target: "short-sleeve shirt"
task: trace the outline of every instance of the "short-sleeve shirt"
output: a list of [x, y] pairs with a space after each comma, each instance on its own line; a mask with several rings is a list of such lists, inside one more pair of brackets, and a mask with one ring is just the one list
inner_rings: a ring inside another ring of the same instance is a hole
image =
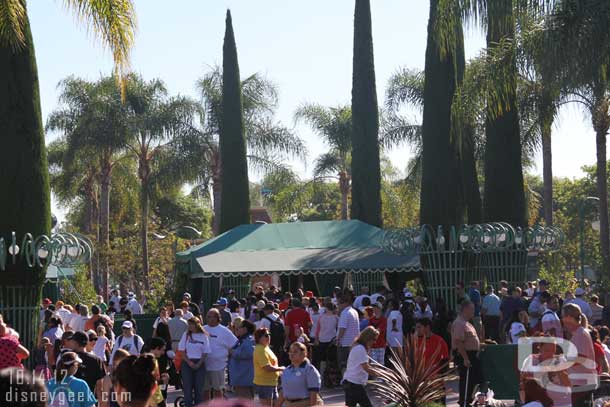
[[15, 367], [22, 368], [23, 366], [17, 356], [17, 351], [19, 344], [19, 340], [11, 335], [6, 335], [0, 338], [0, 370], [6, 368], [11, 367]]
[[[393, 347], [402, 347], [404, 343], [403, 322], [403, 317], [400, 311], [396, 310], [392, 310], [387, 318], [387, 329], [386, 338], [388, 346]], [[395, 322], [395, 331], [393, 321], [397, 321]]]
[[583, 358], [583, 363], [573, 364], [568, 370], [570, 381], [572, 385], [583, 385], [591, 383], [591, 379], [587, 383], [587, 377], [580, 377], [576, 375], [586, 375], [592, 378], [597, 376], [595, 357], [593, 343], [589, 333], [583, 327], [579, 327], [573, 334], [570, 340], [577, 349], [579, 358]]
[[97, 402], [93, 393], [85, 381], [72, 376], [70, 376], [63, 379], [62, 383], [58, 384], [54, 378], [48, 381], [46, 386], [49, 394], [49, 406], [53, 401], [58, 402], [63, 399], [68, 406], [73, 407], [88, 407], [95, 406], [96, 402]]
[[351, 346], [354, 341], [359, 334], [359, 318], [356, 310], [350, 306], [347, 306], [341, 313], [339, 318], [338, 327], [339, 329], [344, 328], [345, 330], [344, 334], [341, 339], [339, 346], [342, 347], [347, 347]]
[[79, 367], [74, 377], [84, 380], [88, 384], [91, 391], [94, 392], [97, 381], [105, 376], [105, 368], [102, 360], [96, 356], [87, 352], [77, 352], [77, 354], [83, 362]]
[[284, 397], [288, 399], [303, 399], [308, 398], [311, 391], [319, 392], [321, 387], [321, 377], [319, 371], [310, 363], [306, 359], [300, 366], [296, 367], [289, 365], [282, 374], [282, 392]]
[[178, 350], [184, 351], [188, 359], [200, 359], [211, 352], [210, 345], [210, 341], [208, 335], [203, 333], [192, 333], [190, 336], [186, 331], [180, 340], [178, 346]]
[[278, 382], [279, 372], [270, 372], [265, 370], [263, 367], [269, 365], [274, 366], [278, 366], [278, 360], [276, 356], [269, 347], [258, 344], [255, 347], [253, 356], [254, 370], [254, 377], [253, 384], [260, 386], [277, 386]]
[[478, 351], [480, 347], [480, 342], [476, 330], [470, 322], [466, 321], [459, 315], [454, 321], [452, 325], [452, 349], [457, 349], [457, 345], [458, 341], [463, 341], [464, 345], [464, 349], [467, 351]]
[[476, 288], [471, 287], [468, 292], [468, 296], [475, 306], [475, 316], [479, 316], [480, 315], [481, 303], [481, 295], [479, 291], [480, 290], [474, 289]]
[[295, 308], [288, 313], [285, 319], [285, 325], [288, 330], [288, 336], [290, 341], [292, 342], [296, 341], [297, 337], [297, 332], [299, 327], [303, 328], [305, 334], [308, 335], [310, 328], [312, 322], [310, 314], [304, 309], [300, 308]]
[[357, 343], [351, 350], [348, 357], [346, 370], [343, 377], [343, 381], [347, 381], [354, 384], [365, 385], [368, 379], [368, 373], [362, 368], [362, 364], [369, 362], [369, 356], [367, 350], [363, 345]]
[[372, 326], [377, 329], [380, 333], [376, 341], [371, 348], [385, 348], [386, 346], [387, 319], [383, 315], [379, 318], [374, 317], [369, 319], [369, 326]]
[[206, 363], [206, 371], [221, 371], [225, 369], [227, 365], [229, 352], [238, 342], [237, 338], [229, 329], [222, 325], [218, 325], [213, 327], [207, 325], [203, 327], [209, 335], [210, 347], [210, 353], [207, 358]]
[[447, 344], [443, 338], [433, 333], [430, 337], [425, 338], [425, 343], [422, 339], [418, 337], [418, 346], [425, 346], [424, 351], [424, 358], [434, 364], [438, 364], [443, 360], [448, 360], [449, 358], [448, 348]]
[[486, 311], [485, 314], [487, 316], [500, 316], [500, 308], [501, 300], [496, 294], [492, 293], [487, 295], [483, 298], [482, 307]]
[[561, 321], [558, 316], [554, 311], [550, 310], [546, 310], [543, 314], [541, 319], [542, 329], [544, 333], [556, 337], [563, 338], [563, 328], [561, 324]]

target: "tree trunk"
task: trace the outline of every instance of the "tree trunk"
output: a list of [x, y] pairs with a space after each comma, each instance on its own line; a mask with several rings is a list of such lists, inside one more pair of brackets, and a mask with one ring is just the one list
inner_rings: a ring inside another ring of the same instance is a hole
[[339, 172], [339, 187], [341, 195], [341, 220], [348, 220], [349, 218], [348, 216], [350, 184], [349, 174], [345, 171]]
[[[48, 167], [41, 112], [38, 76], [33, 42], [28, 18], [26, 13], [23, 30], [25, 43], [22, 49], [14, 50], [2, 42], [0, 46], [0, 195], [0, 236], [10, 245], [12, 230], [16, 233], [19, 246], [24, 235], [29, 232], [35, 237], [49, 234], [51, 227], [50, 196]], [[11, 318], [15, 324], [14, 328], [22, 334], [21, 342], [26, 348], [33, 349], [35, 335], [32, 328], [36, 325], [46, 267], [29, 267], [20, 255], [14, 266], [10, 260], [0, 279], [0, 312], [5, 313], [5, 318]], [[19, 307], [7, 295], [13, 288], [18, 294]]]
[[463, 220], [463, 192], [461, 184], [461, 174], [455, 137], [452, 138], [451, 109], [457, 81], [455, 49], [449, 49], [442, 54], [438, 31], [439, 0], [430, 0], [430, 8], [425, 65], [424, 104], [422, 130], [422, 174], [420, 208], [420, 223], [433, 225], [434, 229], [438, 225], [443, 225], [446, 231], [452, 225], [459, 225]]
[[226, 28], [223, 49], [222, 115], [220, 137], [221, 172], [223, 179], [228, 181], [222, 183], [221, 198], [220, 227], [221, 234], [240, 225], [250, 223], [250, 208], [249, 187], [246, 145], [244, 130], [242, 95], [241, 84], [236, 46], [230, 11], [227, 11]]
[[110, 197], [112, 166], [110, 162], [106, 161], [102, 167], [101, 185], [100, 222], [100, 251], [99, 255], [100, 259], [100, 266], [98, 270], [101, 276], [102, 294], [104, 298], [108, 298], [109, 270], [109, 257], [110, 253], [109, 232]]
[[552, 117], [550, 122], [548, 118], [544, 118], [541, 125], [542, 143], [543, 173], [543, 202], [545, 223], [548, 227], [553, 225], [553, 186], [552, 163], [552, 142], [551, 138], [552, 130]]
[[137, 281], [142, 281], [144, 286], [144, 290], [148, 295], [149, 289], [149, 262], [148, 239], [149, 202], [150, 185], [149, 184], [151, 170], [150, 167], [150, 163], [147, 159], [148, 154], [144, 150], [139, 161], [138, 173], [140, 180], [140, 233], [142, 256], [142, 268], [140, 277], [142, 278]]
[[610, 264], [610, 232], [608, 214], [607, 162], [606, 151], [606, 142], [608, 131], [610, 127], [610, 102], [605, 95], [606, 82], [604, 82], [598, 85], [595, 98], [596, 102], [592, 116], [593, 126], [596, 132], [596, 142], [597, 164], [596, 174], [597, 192], [599, 200], [600, 240], [601, 252], [603, 264], [600, 276], [604, 279], [609, 278]]
[[215, 154], [216, 159], [214, 159], [212, 170], [212, 183], [213, 205], [213, 233], [215, 236], [219, 234], [220, 228], [221, 199], [222, 183], [222, 177], [220, 161], [220, 156], [217, 152]]
[[[503, 113], [497, 117], [488, 116], [486, 122], [485, 177], [484, 200], [484, 221], [491, 222], [506, 222], [516, 227], [522, 227], [527, 226], [527, 214], [522, 163], [522, 154], [519, 119], [517, 103], [517, 74], [516, 59], [514, 54], [508, 54], [502, 64], [506, 67], [506, 72], [500, 73], [499, 81], [504, 84], [508, 92]], [[515, 26], [513, 11], [513, 5], [511, 1], [488, 1], [488, 19], [487, 43], [488, 47], [493, 49], [503, 40], [509, 40], [514, 38]]]
[[351, 163], [352, 187], [351, 218], [360, 220], [364, 222], [382, 228], [381, 175], [378, 129], [379, 125], [379, 117], [375, 77], [370, 0], [356, 0], [354, 24], [353, 65], [352, 110], [352, 159]]

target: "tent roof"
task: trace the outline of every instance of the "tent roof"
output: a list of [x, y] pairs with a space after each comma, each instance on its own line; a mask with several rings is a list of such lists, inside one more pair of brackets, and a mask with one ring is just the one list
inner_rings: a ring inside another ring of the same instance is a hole
[[322, 273], [352, 271], [419, 271], [419, 258], [415, 256], [398, 256], [384, 252], [382, 248], [383, 230], [356, 220], [350, 221], [328, 221], [241, 225], [209, 241], [177, 254], [177, 261], [184, 263], [191, 262], [189, 273], [192, 278], [233, 274], [238, 275], [256, 275], [273, 273], [292, 274]]

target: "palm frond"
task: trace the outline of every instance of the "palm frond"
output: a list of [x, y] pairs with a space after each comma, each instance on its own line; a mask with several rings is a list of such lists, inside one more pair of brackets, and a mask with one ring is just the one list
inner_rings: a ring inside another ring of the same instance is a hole
[[424, 104], [424, 72], [420, 70], [403, 68], [392, 75], [389, 80], [386, 92], [386, 106], [390, 111], [395, 110], [405, 103], [411, 105], [421, 111]]
[[5, 0], [0, 3], [0, 46], [10, 48], [15, 52], [23, 48], [26, 43], [25, 32], [27, 21], [27, 13], [24, 0]]
[[258, 171], [262, 173], [267, 173], [290, 170], [288, 166], [279, 159], [275, 157], [271, 156], [265, 156], [247, 155], [248, 164], [254, 171]]
[[136, 27], [136, 20], [133, 0], [64, 0], [65, 6], [73, 11], [78, 21], [83, 23], [97, 37], [101, 40], [104, 45], [110, 49], [114, 59], [116, 76], [120, 81], [124, 80], [129, 68], [130, 53], [134, 42]]
[[279, 157], [305, 159], [307, 155], [307, 148], [303, 140], [297, 136], [294, 132], [278, 123], [274, 123], [268, 116], [258, 120], [254, 120], [247, 124], [246, 129], [247, 135], [246, 137], [248, 149], [250, 154], [257, 155], [273, 154]]
[[314, 168], [313, 172], [315, 177], [323, 176], [328, 175], [335, 175], [342, 171], [347, 170], [345, 163], [340, 156], [337, 151], [330, 151], [319, 156], [316, 160], [314, 164]]
[[381, 115], [381, 126], [380, 143], [382, 147], [387, 148], [395, 147], [400, 145], [403, 143], [407, 143], [413, 148], [421, 147], [422, 143], [422, 129], [420, 124], [415, 124], [411, 121], [400, 115], [390, 112], [390, 113]]

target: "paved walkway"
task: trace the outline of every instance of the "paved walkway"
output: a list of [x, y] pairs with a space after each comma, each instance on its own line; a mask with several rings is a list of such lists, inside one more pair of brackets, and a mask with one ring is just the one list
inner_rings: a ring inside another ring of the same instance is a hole
[[[336, 388], [332, 389], [326, 389], [321, 392], [326, 406], [331, 407], [344, 407], [344, 394], [342, 388]], [[457, 403], [458, 399], [457, 388], [457, 381], [448, 382], [447, 391], [447, 406], [452, 407], [460, 407]], [[168, 393], [168, 407], [174, 406], [174, 402], [178, 396], [183, 393], [180, 391], [176, 391], [172, 386]], [[383, 406], [383, 403], [379, 400], [372, 400], [374, 407]], [[506, 404], [510, 406], [511, 404]]]

